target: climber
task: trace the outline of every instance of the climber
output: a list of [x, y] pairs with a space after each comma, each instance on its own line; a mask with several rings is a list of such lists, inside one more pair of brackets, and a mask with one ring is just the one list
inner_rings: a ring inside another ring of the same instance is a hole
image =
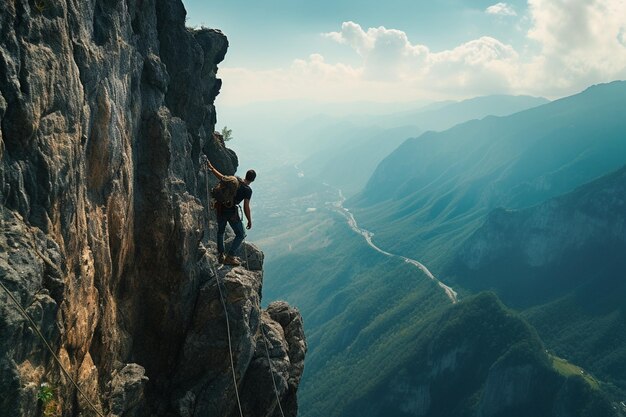
[[[244, 201], [243, 211], [247, 220], [247, 229], [252, 229], [250, 202], [252, 191], [250, 184], [256, 179], [256, 172], [252, 169], [247, 171], [244, 179], [238, 178], [239, 185], [235, 194], [232, 207], [227, 207], [223, 204], [216, 202], [215, 206], [216, 210], [218, 227], [217, 236], [218, 259], [220, 263], [236, 266], [241, 264], [234, 254], [241, 244], [246, 235], [243, 227], [243, 223], [240, 217], [238, 208], [240, 203]], [[235, 233], [235, 237], [230, 247], [228, 252], [224, 255], [224, 235], [227, 222]], [[226, 177], [222, 174], [207, 160], [207, 167], [220, 182]]]

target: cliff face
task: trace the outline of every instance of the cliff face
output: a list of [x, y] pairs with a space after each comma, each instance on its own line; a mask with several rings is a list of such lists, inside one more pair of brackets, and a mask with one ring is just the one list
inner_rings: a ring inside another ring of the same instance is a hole
[[[296, 415], [296, 393], [307, 349], [298, 312], [281, 302], [261, 311], [262, 252], [246, 244], [247, 267], [216, 269], [213, 214], [205, 211], [208, 180], [200, 166], [200, 156], [205, 153], [224, 174], [236, 172], [237, 155], [212, 139], [216, 118], [213, 102], [222, 85], [215, 73], [229, 46], [226, 37], [216, 30], [185, 28], [185, 10], [179, 0], [96, 0], [88, 2], [38, 0], [29, 2], [7, 1], [0, 11], [0, 161], [2, 234], [0, 238], [0, 279], [27, 309], [79, 386], [99, 409], [116, 416], [168, 415], [195, 416], [237, 414], [225, 321], [217, 285], [219, 276], [230, 321], [235, 370], [246, 416], [271, 416], [279, 413], [271, 379], [273, 371], [285, 415]], [[0, 296], [0, 414], [30, 416], [41, 412], [37, 397], [42, 382], [51, 383], [63, 416], [93, 414], [3, 292]], [[267, 361], [262, 327], [266, 331], [271, 365]]]

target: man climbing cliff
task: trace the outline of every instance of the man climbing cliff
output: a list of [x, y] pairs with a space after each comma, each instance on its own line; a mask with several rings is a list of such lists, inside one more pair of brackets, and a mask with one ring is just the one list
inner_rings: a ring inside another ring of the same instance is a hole
[[[247, 220], [247, 229], [251, 229], [252, 225], [250, 203], [252, 192], [250, 185], [256, 178], [256, 172], [253, 170], [248, 170], [244, 179], [238, 178], [238, 186], [234, 196], [232, 205], [227, 205], [217, 201], [215, 205], [218, 225], [217, 237], [218, 259], [221, 263], [235, 266], [240, 265], [240, 261], [233, 255], [241, 244], [246, 235], [243, 227], [243, 223], [240, 217], [238, 207], [241, 202], [244, 201], [243, 211]], [[227, 222], [235, 233], [235, 237], [227, 253], [225, 255], [224, 246], [224, 235]], [[209, 169], [217, 179], [221, 182], [228, 177], [220, 173], [207, 159], [207, 165]]]

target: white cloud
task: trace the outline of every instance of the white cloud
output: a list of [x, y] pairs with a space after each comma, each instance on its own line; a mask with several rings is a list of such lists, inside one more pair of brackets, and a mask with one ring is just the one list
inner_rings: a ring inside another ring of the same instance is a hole
[[620, 0], [529, 0], [529, 9], [533, 23], [528, 33], [528, 38], [538, 43], [541, 49], [540, 53], [533, 57], [529, 66], [533, 71], [536, 83], [564, 88], [577, 85], [594, 83], [626, 77], [626, 44], [622, 42], [626, 24], [626, 1]]
[[517, 16], [516, 12], [512, 6], [506, 3], [501, 2], [488, 7], [485, 11], [488, 14], [504, 16]]
[[400, 77], [402, 71], [408, 67], [412, 69], [422, 64], [429, 51], [425, 45], [414, 45], [410, 43], [405, 32], [394, 29], [386, 29], [385, 27], [369, 28], [366, 32], [357, 24], [353, 22], [344, 22], [340, 32], [331, 32], [323, 35], [337, 42], [351, 46], [364, 60], [365, 77], [375, 79], [392, 79]]
[[371, 28], [366, 31], [354, 22], [344, 22], [340, 32], [328, 32], [325, 36], [337, 42], [351, 46], [363, 59], [363, 81], [374, 80], [403, 83], [407, 89], [416, 88], [421, 90], [434, 87], [448, 91], [462, 87], [466, 90], [473, 90], [475, 85], [487, 86], [491, 81], [494, 87], [500, 88], [506, 84], [508, 66], [514, 61], [518, 59], [518, 55], [512, 47], [490, 37], [483, 37], [463, 44], [453, 49], [434, 53], [425, 45], [411, 44], [405, 32], [394, 29], [387, 29], [383, 27]]
[[327, 63], [321, 54], [312, 54], [306, 59], [295, 59], [288, 68], [279, 68], [259, 71], [242, 68], [220, 68], [218, 76], [225, 82], [219, 97], [221, 104], [231, 105], [257, 101], [296, 99], [310, 99], [322, 101], [336, 101], [339, 95], [354, 96], [363, 99], [367, 97], [360, 93], [363, 87], [360, 81], [362, 77], [363, 69], [340, 63], [334, 64]]
[[[435, 52], [425, 45], [411, 42], [406, 33], [400, 30], [381, 27], [365, 29], [355, 22], [344, 22], [339, 31], [323, 34], [324, 38], [350, 47], [361, 62], [352, 66], [341, 62], [329, 62], [320, 54], [312, 54], [306, 59], [295, 59], [289, 67], [263, 71], [254, 71], [241, 68], [224, 68], [219, 71], [225, 82], [224, 93], [230, 102], [293, 98], [305, 98], [326, 101], [346, 101], [363, 100], [386, 101], [420, 99], [460, 98], [475, 95], [498, 93], [533, 94], [556, 97], [577, 92], [591, 84], [626, 78], [626, 0], [528, 0], [529, 9], [523, 19], [528, 19], [529, 30], [526, 35], [526, 44], [514, 46], [486, 36], [471, 40], [452, 48]], [[504, 8], [505, 2], [490, 7]]]
[[461, 91], [465, 94], [488, 94], [500, 92], [511, 92], [512, 79], [519, 62], [519, 55], [512, 46], [504, 44], [492, 37], [483, 37], [458, 46], [453, 49], [431, 54], [428, 59], [429, 66], [428, 77], [424, 77], [421, 81], [441, 91], [457, 92]]
[[319, 54], [311, 54], [308, 60], [297, 59], [293, 61], [291, 68], [293, 75], [308, 76], [314, 77], [326, 81], [341, 81], [347, 78], [358, 78], [363, 71], [341, 63], [333, 65], [326, 63], [324, 57]]

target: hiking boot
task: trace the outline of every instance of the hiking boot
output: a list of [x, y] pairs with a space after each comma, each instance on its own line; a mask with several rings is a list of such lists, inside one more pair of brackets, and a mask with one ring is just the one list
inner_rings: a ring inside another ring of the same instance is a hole
[[241, 263], [236, 257], [229, 255], [227, 255], [224, 259], [222, 263], [226, 265], [237, 266], [241, 265]]
[[224, 253], [219, 253], [217, 258], [218, 262], [218, 263], [223, 264], [225, 259], [225, 257]]

